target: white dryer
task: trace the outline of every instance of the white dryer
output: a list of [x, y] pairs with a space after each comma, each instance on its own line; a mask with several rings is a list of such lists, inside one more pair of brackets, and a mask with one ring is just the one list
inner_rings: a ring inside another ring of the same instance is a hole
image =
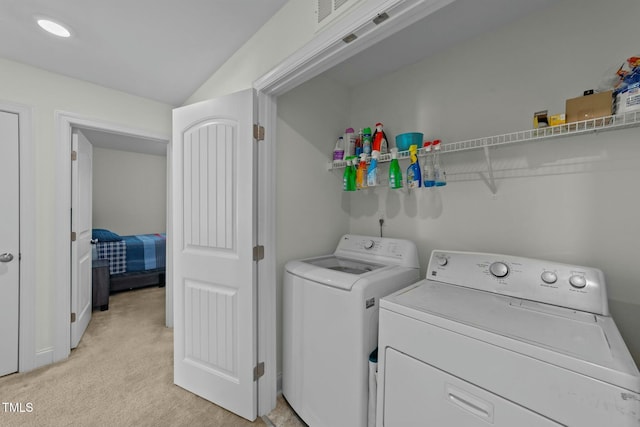
[[340, 240], [334, 254], [308, 259], [292, 261], [286, 263], [283, 290], [283, 393], [290, 405], [304, 421], [312, 427], [365, 427], [367, 423], [368, 381], [368, 356], [377, 346], [379, 299], [419, 279], [419, 260], [415, 244], [407, 240], [351, 235], [345, 235]]
[[442, 251], [433, 251], [425, 279], [381, 300], [380, 325], [377, 425], [388, 427], [425, 425], [444, 426], [540, 426], [623, 427], [640, 425], [640, 375], [608, 310], [605, 282], [601, 270], [504, 255]]

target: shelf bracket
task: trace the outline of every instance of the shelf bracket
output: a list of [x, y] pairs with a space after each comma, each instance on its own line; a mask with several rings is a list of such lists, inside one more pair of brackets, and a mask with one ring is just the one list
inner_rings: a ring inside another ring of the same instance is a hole
[[490, 155], [489, 151], [489, 147], [485, 145], [484, 150], [485, 157], [487, 164], [488, 175], [488, 179], [483, 176], [483, 179], [489, 188], [492, 194], [495, 195], [497, 192], [497, 188], [495, 182], [494, 174]]

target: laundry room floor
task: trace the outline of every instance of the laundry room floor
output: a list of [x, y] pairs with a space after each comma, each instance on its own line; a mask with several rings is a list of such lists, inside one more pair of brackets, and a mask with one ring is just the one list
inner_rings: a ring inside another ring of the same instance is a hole
[[308, 427], [307, 424], [302, 421], [292, 409], [281, 394], [277, 397], [277, 407], [265, 417], [262, 418], [264, 422], [271, 427]]

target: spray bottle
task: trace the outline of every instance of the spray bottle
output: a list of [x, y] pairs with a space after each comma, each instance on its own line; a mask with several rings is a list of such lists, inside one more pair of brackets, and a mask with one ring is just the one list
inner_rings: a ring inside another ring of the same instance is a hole
[[356, 172], [356, 189], [362, 189], [367, 187], [367, 182], [366, 177], [367, 171], [366, 158], [366, 154], [362, 153], [360, 155], [360, 162]]
[[407, 170], [407, 177], [406, 175], [407, 183], [407, 188], [411, 189], [414, 188], [418, 188], [422, 186], [422, 182], [421, 175], [420, 166], [418, 162], [417, 151], [417, 145], [411, 145], [409, 148], [411, 162]]
[[446, 173], [443, 165], [440, 159], [440, 151], [441, 147], [440, 144], [440, 140], [433, 140], [433, 147], [434, 151], [433, 156], [433, 166], [434, 180], [435, 186], [442, 186], [446, 185]]
[[400, 166], [397, 157], [397, 148], [391, 148], [391, 155], [392, 159], [389, 168], [389, 184], [390, 188], [395, 189], [402, 188], [402, 175]]
[[434, 174], [433, 159], [431, 143], [432, 142], [428, 141], [424, 143], [424, 148], [426, 155], [423, 163], [422, 174], [424, 181], [424, 187], [433, 187], [435, 184]]
[[356, 191], [355, 177], [356, 173], [354, 164], [355, 158], [354, 156], [350, 156], [346, 158], [347, 164], [343, 176], [343, 191]]
[[372, 151], [372, 155], [371, 159], [367, 173], [367, 186], [369, 187], [378, 186], [378, 172], [377, 168], [379, 156], [380, 156], [380, 152], [376, 150]]

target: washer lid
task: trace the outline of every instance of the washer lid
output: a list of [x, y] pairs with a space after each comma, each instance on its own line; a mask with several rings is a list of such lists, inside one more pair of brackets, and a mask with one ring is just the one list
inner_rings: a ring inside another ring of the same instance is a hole
[[390, 310], [485, 341], [611, 383], [640, 391], [640, 375], [611, 317], [597, 315], [565, 308], [428, 280], [424, 280], [381, 300], [381, 308]]
[[333, 255], [329, 255], [321, 257], [291, 261], [286, 264], [286, 269], [289, 273], [314, 282], [350, 291], [354, 284], [360, 280], [369, 278], [371, 275], [397, 267], [359, 260], [341, 257]]
[[384, 265], [359, 260], [355, 260], [333, 255], [329, 256], [302, 261], [313, 265], [331, 270], [358, 275], [367, 273], [384, 267]]

